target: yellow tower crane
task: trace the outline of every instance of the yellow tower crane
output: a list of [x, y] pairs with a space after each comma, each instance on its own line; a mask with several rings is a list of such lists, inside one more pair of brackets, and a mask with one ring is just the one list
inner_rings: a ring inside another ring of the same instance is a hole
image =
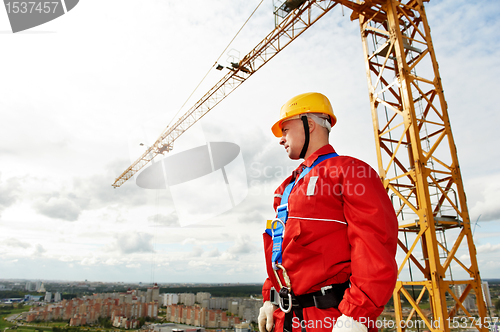
[[[359, 21], [363, 47], [380, 177], [394, 205], [399, 221], [399, 246], [405, 257], [399, 265], [399, 276], [394, 292], [394, 307], [398, 331], [403, 331], [414, 321], [424, 322], [420, 327], [432, 331], [448, 331], [455, 325], [459, 309], [467, 316], [467, 324], [483, 332], [488, 331], [485, 306], [464, 189], [455, 145], [423, 0], [357, 0], [283, 0], [275, 6], [276, 27], [238, 63], [234, 63], [230, 71], [192, 107], [171, 126], [166, 128], [154, 144], [116, 179], [113, 186], [119, 187], [155, 157], [171, 150], [176, 139], [242, 83], [335, 6], [342, 5], [352, 10], [351, 19]], [[476, 316], [464, 305], [466, 297], [474, 292], [477, 308]], [[453, 279], [451, 268], [453, 263], [469, 277], [459, 280]], [[453, 243], [447, 243], [447, 235], [451, 229], [458, 234]], [[464, 242], [468, 253], [457, 258], [457, 252]], [[429, 298], [430, 315], [423, 310], [423, 300]], [[403, 299], [411, 305], [411, 310], [404, 312], [401, 303]], [[411, 281], [402, 280], [403, 271], [410, 273]]]

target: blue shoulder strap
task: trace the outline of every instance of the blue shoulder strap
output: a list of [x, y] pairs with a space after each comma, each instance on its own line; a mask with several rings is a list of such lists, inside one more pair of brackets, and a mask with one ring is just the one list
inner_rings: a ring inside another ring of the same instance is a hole
[[[280, 222], [273, 221], [270, 229], [266, 229], [267, 233], [272, 236], [273, 242], [272, 264], [274, 269], [277, 270], [276, 263], [282, 264], [282, 246], [284, 234], [284, 225], [286, 224], [288, 217], [288, 199], [295, 185], [317, 165], [325, 160], [338, 156], [337, 152], [319, 156], [311, 166], [304, 169], [296, 180], [287, 185], [282, 195], [281, 202], [277, 209], [277, 218]], [[276, 223], [276, 229], [273, 228]]]

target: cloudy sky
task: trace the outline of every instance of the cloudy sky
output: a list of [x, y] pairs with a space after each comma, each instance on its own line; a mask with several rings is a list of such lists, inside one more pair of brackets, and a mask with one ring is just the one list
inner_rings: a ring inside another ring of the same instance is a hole
[[[340, 154], [353, 155], [376, 167], [376, 157], [358, 23], [349, 21], [350, 12], [335, 8], [208, 114], [175, 145], [173, 155], [210, 142], [232, 142], [240, 148], [234, 163], [225, 168], [231, 187], [232, 197], [225, 197], [220, 213], [202, 214], [215, 208], [214, 198], [221, 188], [220, 175], [206, 183], [185, 183], [160, 190], [139, 188], [133, 178], [116, 190], [110, 184], [145, 150], [139, 143], [150, 144], [168, 124], [260, 1], [224, 0], [213, 1], [127, 0], [84, 0], [63, 17], [27, 31], [12, 35], [6, 12], [0, 9], [1, 69], [0, 92], [0, 278], [161, 282], [263, 282], [265, 273], [261, 241], [265, 220], [273, 218], [272, 192], [294, 167], [270, 131], [282, 104], [292, 96], [309, 91], [319, 91], [329, 96], [339, 120], [330, 140]], [[426, 5], [459, 157], [472, 221], [480, 220], [473, 228], [482, 278], [500, 278], [500, 176], [497, 127], [500, 117], [496, 100], [500, 86], [499, 1], [434, 0]], [[219, 62], [228, 66], [227, 59], [243, 56], [273, 29], [272, 0], [264, 2]], [[184, 111], [226, 73], [213, 70], [185, 107]], [[197, 218], [186, 227], [182, 220], [187, 211]]]

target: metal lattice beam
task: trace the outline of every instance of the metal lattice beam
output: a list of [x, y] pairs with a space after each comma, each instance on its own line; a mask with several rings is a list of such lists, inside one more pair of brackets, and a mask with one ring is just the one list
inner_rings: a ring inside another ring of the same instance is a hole
[[[425, 327], [433, 331], [449, 331], [448, 319], [453, 317], [460, 307], [468, 317], [470, 314], [462, 304], [471, 289], [475, 291], [479, 317], [484, 321], [486, 315], [472, 234], [459, 165], [437, 63], [424, 7], [421, 0], [404, 1], [389, 0], [372, 5], [372, 11], [378, 15], [359, 15], [378, 158], [379, 173], [395, 207], [400, 224], [400, 233], [406, 240], [399, 240], [399, 247], [405, 252], [405, 257], [399, 268], [400, 278], [394, 292], [394, 301], [397, 321], [408, 321], [417, 318], [425, 323]], [[450, 250], [438, 237], [438, 233], [443, 234], [451, 229], [461, 229], [460, 234]], [[424, 293], [429, 295], [433, 320], [441, 323], [432, 325], [428, 316], [419, 308]], [[465, 280], [452, 280], [450, 271], [452, 261], [470, 277]], [[470, 266], [456, 256], [459, 248], [465, 238]], [[410, 269], [413, 264], [412, 276], [420, 281], [401, 281], [401, 271]], [[412, 310], [404, 316], [400, 301], [403, 297], [411, 304]], [[456, 296], [453, 292], [460, 285], [467, 285], [462, 295]], [[446, 295], [454, 299], [453, 309], [447, 310]], [[416, 287], [420, 293], [412, 295], [408, 292], [408, 287]], [[478, 330], [486, 332], [487, 327], [476, 325]], [[383, 22], [375, 18], [379, 15], [387, 17]]]

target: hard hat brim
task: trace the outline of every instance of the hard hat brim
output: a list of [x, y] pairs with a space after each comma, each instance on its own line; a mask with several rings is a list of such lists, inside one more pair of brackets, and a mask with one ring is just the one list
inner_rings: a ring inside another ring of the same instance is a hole
[[[278, 138], [282, 137], [283, 135], [281, 128], [282, 123], [296, 116], [297, 115], [291, 115], [289, 116], [279, 120], [273, 125], [271, 129], [273, 134]], [[336, 116], [328, 114], [330, 116], [331, 126], [332, 127], [336, 124], [337, 120]], [[317, 113], [315, 112], [305, 112], [301, 114], [313, 113]]]

